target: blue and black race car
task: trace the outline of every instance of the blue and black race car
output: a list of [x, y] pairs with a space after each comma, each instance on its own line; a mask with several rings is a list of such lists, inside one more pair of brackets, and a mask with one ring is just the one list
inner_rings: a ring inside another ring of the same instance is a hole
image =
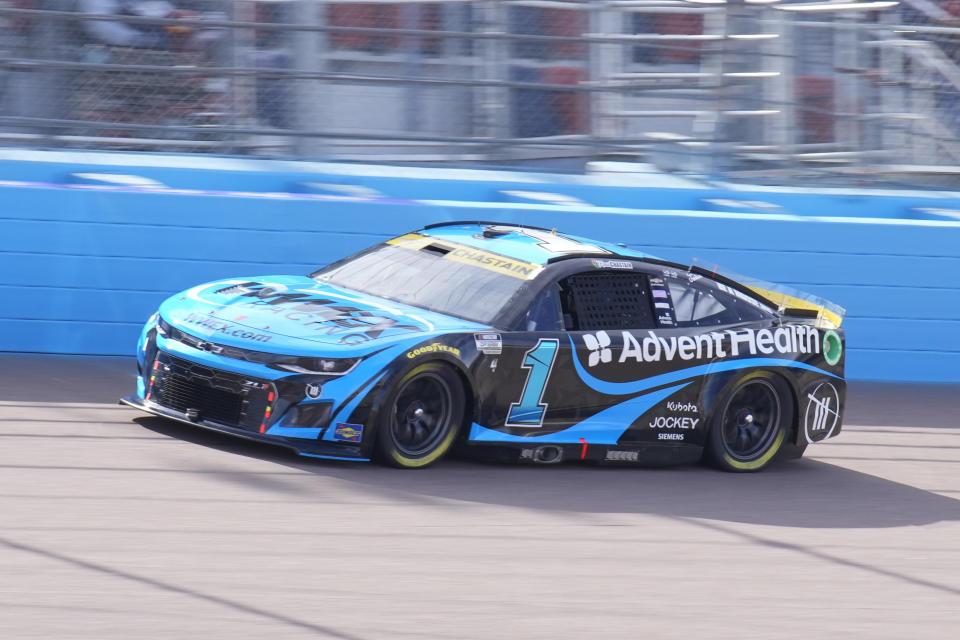
[[239, 436], [281, 445], [314, 458], [364, 461], [374, 458], [396, 467], [425, 467], [453, 450], [494, 460], [545, 463], [573, 460], [617, 464], [672, 464], [705, 460], [727, 471], [757, 471], [779, 457], [800, 456], [808, 444], [839, 434], [845, 396], [842, 309], [827, 302], [653, 258], [621, 246], [569, 236], [544, 229], [489, 223], [438, 224], [390, 240], [304, 276], [241, 277], [197, 286], [167, 299], [145, 326], [138, 348], [138, 391], [122, 402], [157, 415]]

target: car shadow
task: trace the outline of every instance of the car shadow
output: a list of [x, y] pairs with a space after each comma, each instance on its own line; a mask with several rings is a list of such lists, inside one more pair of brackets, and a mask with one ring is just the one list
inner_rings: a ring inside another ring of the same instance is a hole
[[957, 427], [956, 404], [957, 385], [848, 381], [848, 392], [844, 420], [845, 425], [896, 427], [911, 425], [927, 428], [953, 428]]
[[[960, 520], [960, 501], [942, 495], [822, 461], [807, 459], [781, 462], [758, 474], [729, 474], [698, 466], [658, 468], [602, 467], [567, 464], [548, 466], [523, 466], [447, 460], [424, 470], [407, 471], [360, 463], [344, 463], [307, 460], [282, 447], [248, 441], [154, 417], [140, 417], [133, 420], [143, 428], [162, 435], [214, 449], [300, 470], [305, 473], [350, 482], [383, 495], [413, 501], [433, 502], [442, 499], [551, 511], [598, 514], [623, 514], [644, 513], [675, 517], [804, 528], [884, 528]], [[310, 495], [310, 487], [301, 487], [298, 493]]]

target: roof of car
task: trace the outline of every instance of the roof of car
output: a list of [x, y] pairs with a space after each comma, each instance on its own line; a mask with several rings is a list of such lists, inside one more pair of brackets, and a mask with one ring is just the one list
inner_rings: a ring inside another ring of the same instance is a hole
[[490, 222], [448, 222], [428, 226], [417, 233], [424, 235], [538, 265], [544, 265], [559, 258], [575, 256], [643, 259], [653, 257], [623, 246], [560, 233], [556, 230], [513, 224]]
[[[687, 271], [709, 278], [733, 288], [775, 309], [779, 307], [761, 292], [714, 270], [708, 271], [699, 266], [688, 266], [664, 260], [629, 248], [624, 245], [598, 241], [562, 233], [552, 229], [507, 223], [479, 221], [457, 221], [429, 225], [419, 231], [388, 241], [392, 244], [408, 244], [417, 249], [429, 248], [435, 239], [442, 245], [436, 249], [444, 254], [451, 254], [455, 259], [473, 261], [491, 269], [530, 280], [542, 272], [547, 264], [566, 259], [581, 257], [594, 259], [594, 267], [621, 269], [616, 260], [641, 260], [654, 265]], [[442, 244], [448, 244], [460, 248], [452, 250]], [[497, 255], [509, 260], [496, 260]]]

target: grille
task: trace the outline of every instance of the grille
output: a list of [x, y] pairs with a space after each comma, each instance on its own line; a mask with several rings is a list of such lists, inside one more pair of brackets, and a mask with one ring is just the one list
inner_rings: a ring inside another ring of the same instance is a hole
[[196, 419], [209, 421], [250, 430], [257, 430], [264, 418], [265, 410], [268, 404], [269, 383], [212, 368], [158, 351], [154, 382], [151, 387], [154, 401], [160, 405], [181, 413], [195, 410], [198, 415]]
[[160, 404], [184, 413], [189, 409], [197, 410], [201, 419], [234, 425], [239, 424], [241, 418], [243, 399], [242, 395], [210, 387], [177, 375], [168, 375], [161, 382], [159, 399]]

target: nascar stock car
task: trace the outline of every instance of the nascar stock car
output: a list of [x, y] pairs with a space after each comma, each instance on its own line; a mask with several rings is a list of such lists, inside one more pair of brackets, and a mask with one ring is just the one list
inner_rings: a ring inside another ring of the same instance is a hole
[[592, 241], [538, 228], [479, 222], [457, 222], [429, 226], [370, 248], [304, 276], [243, 277], [199, 285], [167, 299], [146, 324], [139, 342], [137, 392], [121, 402], [157, 415], [246, 438], [282, 445], [310, 458], [365, 461], [374, 459], [399, 467], [424, 467], [453, 450], [501, 461], [552, 463], [568, 460], [624, 464], [672, 464], [705, 460], [728, 471], [756, 471], [780, 457], [798, 457], [809, 444], [839, 434], [845, 396], [843, 310], [828, 302], [778, 288], [744, 284], [710, 270], [665, 262], [618, 245]]

